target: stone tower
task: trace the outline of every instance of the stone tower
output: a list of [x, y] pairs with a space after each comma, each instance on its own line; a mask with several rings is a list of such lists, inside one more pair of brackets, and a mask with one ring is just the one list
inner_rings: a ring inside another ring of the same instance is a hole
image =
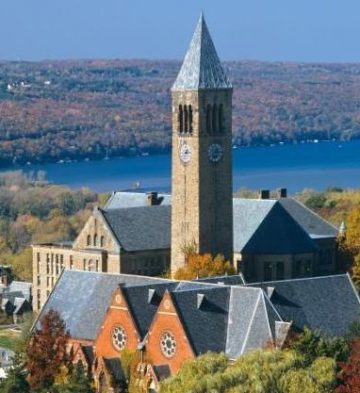
[[232, 172], [232, 86], [224, 72], [203, 16], [201, 15], [179, 74], [172, 88], [172, 119], [173, 125], [172, 148], [172, 213], [171, 268], [173, 275], [184, 263], [184, 248], [194, 244], [198, 253], [222, 254], [232, 262], [233, 254]]

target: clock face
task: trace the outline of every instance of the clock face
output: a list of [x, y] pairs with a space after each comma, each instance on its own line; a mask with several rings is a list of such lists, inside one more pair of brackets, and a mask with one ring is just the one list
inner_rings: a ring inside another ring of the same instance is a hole
[[191, 154], [192, 154], [190, 146], [186, 144], [183, 144], [180, 149], [180, 156], [181, 160], [185, 163], [187, 163], [189, 162], [191, 158]]
[[208, 149], [208, 156], [210, 161], [215, 162], [219, 162], [222, 157], [223, 153], [223, 150], [220, 144], [218, 144], [214, 143], [216, 144], [211, 144]]

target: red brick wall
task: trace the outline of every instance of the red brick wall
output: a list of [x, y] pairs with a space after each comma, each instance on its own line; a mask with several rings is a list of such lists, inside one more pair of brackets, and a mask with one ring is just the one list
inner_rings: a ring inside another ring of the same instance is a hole
[[[172, 301], [170, 294], [166, 293], [161, 303], [150, 328], [146, 346], [147, 354], [151, 362], [155, 365], [169, 365], [171, 372], [176, 373], [186, 359], [193, 358], [194, 354], [179, 317]], [[170, 332], [174, 337], [176, 341], [176, 350], [174, 356], [170, 358], [167, 357], [161, 352], [160, 339], [164, 332]]]
[[110, 307], [107, 312], [103, 323], [99, 331], [95, 344], [95, 350], [96, 356], [101, 356], [107, 358], [118, 357], [122, 353], [115, 348], [112, 342], [112, 332], [115, 327], [120, 326], [125, 330], [127, 337], [127, 343], [125, 348], [131, 350], [136, 350], [140, 337], [133, 319], [127, 305], [125, 298], [124, 298], [120, 289], [118, 289], [113, 296]]

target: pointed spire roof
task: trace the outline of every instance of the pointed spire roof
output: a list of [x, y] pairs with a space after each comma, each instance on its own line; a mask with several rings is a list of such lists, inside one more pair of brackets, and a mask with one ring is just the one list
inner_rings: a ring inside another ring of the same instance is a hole
[[232, 87], [223, 69], [208, 29], [203, 14], [201, 14], [200, 18], [191, 41], [190, 46], [186, 55], [180, 71], [174, 84], [171, 90], [187, 90], [210, 89], [231, 89]]

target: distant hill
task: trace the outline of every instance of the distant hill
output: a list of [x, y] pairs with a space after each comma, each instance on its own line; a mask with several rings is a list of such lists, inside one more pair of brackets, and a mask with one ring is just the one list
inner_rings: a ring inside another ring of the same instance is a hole
[[[107, 156], [137, 154], [147, 152], [160, 152], [169, 150], [171, 130], [170, 117], [170, 88], [181, 63], [174, 61], [86, 60], [32, 63], [28, 62], [0, 62], [0, 166], [13, 163], [55, 161], [71, 159], [100, 158]], [[316, 139], [360, 139], [360, 64], [311, 64], [240, 61], [226, 63], [225, 66], [234, 85], [234, 143], [244, 145], [255, 145]]]

